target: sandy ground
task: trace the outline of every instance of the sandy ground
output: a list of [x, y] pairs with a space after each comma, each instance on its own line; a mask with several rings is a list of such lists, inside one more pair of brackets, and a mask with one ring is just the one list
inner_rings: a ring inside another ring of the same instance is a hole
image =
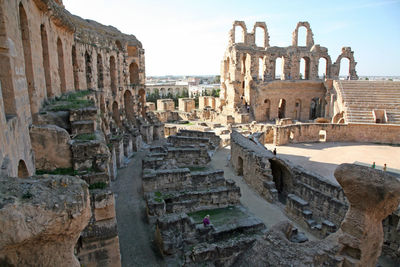
[[145, 208], [145, 202], [143, 198], [141, 172], [141, 161], [144, 156], [145, 152], [139, 152], [131, 159], [127, 167], [119, 170], [117, 181], [112, 182], [111, 186], [112, 190], [115, 194], [117, 219], [121, 257], [122, 266], [164, 266], [163, 259], [155, 253], [153, 242], [154, 238], [154, 232], [146, 221]]
[[[367, 166], [371, 166], [373, 162], [376, 162], [376, 168], [381, 169], [386, 162], [387, 166], [387, 170], [391, 172], [400, 173], [400, 146], [380, 145], [374, 144], [352, 143], [329, 142], [327, 143], [311, 143], [293, 144], [282, 146], [277, 146], [277, 156], [290, 161], [302, 167], [320, 175], [333, 183], [337, 184], [337, 182], [333, 175], [334, 171], [339, 164], [343, 163], [355, 163]], [[272, 151], [275, 147], [275, 146], [267, 144], [266, 147]]]
[[214, 155], [212, 159], [211, 166], [215, 169], [220, 169], [224, 170], [224, 175], [226, 179], [233, 179], [240, 188], [241, 190], [241, 196], [240, 200], [243, 206], [256, 216], [261, 219], [268, 228], [277, 223], [282, 221], [287, 220], [291, 221], [298, 229], [306, 233], [310, 240], [315, 240], [316, 238], [307, 233], [307, 231], [289, 219], [285, 214], [281, 208], [276, 205], [270, 203], [264, 199], [256, 192], [249, 187], [245, 182], [241, 176], [237, 176], [234, 172], [229, 163], [228, 158], [230, 155], [230, 151], [229, 147], [225, 147], [218, 150]]

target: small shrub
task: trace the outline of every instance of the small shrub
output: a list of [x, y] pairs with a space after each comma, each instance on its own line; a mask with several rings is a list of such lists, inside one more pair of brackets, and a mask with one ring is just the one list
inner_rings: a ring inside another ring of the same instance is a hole
[[160, 198], [161, 196], [162, 198], [162, 193], [158, 191], [154, 193], [155, 196]]
[[84, 141], [96, 140], [96, 138], [95, 134], [91, 133], [93, 134], [82, 134], [78, 135], [73, 139], [77, 140]]
[[69, 175], [74, 176], [78, 174], [78, 172], [72, 168], [58, 168], [54, 170], [36, 170], [36, 175], [50, 174], [53, 175]]

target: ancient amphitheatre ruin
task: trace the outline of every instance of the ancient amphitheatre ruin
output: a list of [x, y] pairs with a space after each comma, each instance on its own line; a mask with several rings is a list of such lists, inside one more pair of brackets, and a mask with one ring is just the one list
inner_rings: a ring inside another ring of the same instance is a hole
[[[219, 97], [201, 96], [197, 107], [192, 98], [180, 98], [178, 107], [169, 99], [158, 99], [156, 109], [146, 101], [145, 49], [135, 36], [124, 34], [115, 28], [73, 15], [66, 10], [62, 0], [0, 0], [0, 266], [327, 266], [377, 266], [399, 266], [400, 262], [400, 188], [398, 159], [400, 139], [400, 81], [358, 81], [354, 53], [350, 47], [343, 47], [337, 60], [332, 60], [326, 48], [315, 43], [309, 22], [299, 22], [294, 29], [291, 47], [271, 47], [267, 25], [258, 21], [250, 33], [244, 21], [235, 21], [229, 33], [228, 45], [221, 61], [221, 93]], [[347, 81], [339, 79], [342, 57], [350, 61]], [[305, 26], [307, 34], [305, 47], [298, 44], [298, 29]], [[255, 45], [256, 28], [262, 28], [264, 38], [263, 47]], [[277, 59], [282, 61], [282, 76], [276, 80]], [[241, 40], [235, 40], [235, 32], [240, 27], [243, 33]], [[371, 167], [372, 153], [379, 159], [375, 168]], [[300, 62], [305, 61], [305, 75], [300, 75]], [[205, 215], [210, 215], [211, 225], [202, 224]], [[320, 77], [317, 70], [323, 67], [325, 75]], [[384, 162], [389, 164], [386, 170], [381, 169]], [[319, 66], [321, 57], [326, 66]]]

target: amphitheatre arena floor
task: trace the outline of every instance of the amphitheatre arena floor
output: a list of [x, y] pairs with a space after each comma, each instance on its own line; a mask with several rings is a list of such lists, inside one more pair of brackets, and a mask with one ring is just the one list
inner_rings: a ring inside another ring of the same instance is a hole
[[[347, 142], [323, 142], [321, 143], [310, 143], [292, 144], [281, 146], [276, 146], [278, 156], [317, 174], [336, 184], [338, 184], [333, 174], [336, 167], [342, 163], [356, 163], [361, 165], [370, 166], [376, 161], [376, 169], [382, 169], [384, 164], [387, 163], [387, 171], [396, 173], [400, 175], [400, 146]], [[273, 150], [275, 146], [267, 143], [266, 146], [269, 150]]]

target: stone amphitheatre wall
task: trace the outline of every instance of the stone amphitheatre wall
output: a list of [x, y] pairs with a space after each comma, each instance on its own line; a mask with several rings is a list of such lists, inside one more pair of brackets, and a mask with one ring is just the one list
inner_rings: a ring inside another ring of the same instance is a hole
[[[338, 185], [329, 182], [322, 177], [293, 164], [287, 160], [283, 160], [275, 156], [258, 142], [257, 138], [253, 137], [248, 138], [234, 131], [231, 133], [231, 163], [238, 174], [242, 175], [245, 182], [263, 197], [270, 202], [280, 203], [278, 201], [285, 203], [285, 211], [292, 218], [318, 236], [324, 237], [338, 229], [348, 209], [348, 202], [341, 187]], [[393, 257], [399, 257], [399, 252], [400, 244], [397, 231], [400, 222], [399, 217], [399, 208], [383, 221], [384, 231], [385, 238], [383, 248], [384, 253]]]
[[271, 141], [272, 134], [268, 134], [269, 130], [266, 131], [265, 140], [266, 144], [272, 142], [276, 145], [284, 145], [290, 143], [313, 142], [325, 141], [328, 142], [372, 142], [377, 143], [400, 144], [400, 128], [398, 125], [380, 124], [326, 124], [314, 123], [312, 124], [296, 124], [281, 126], [272, 126], [274, 133]]
[[[65, 10], [61, 1], [39, 0], [31, 1], [24, 0], [20, 1], [2, 1], [0, 5], [0, 57], [2, 64], [0, 72], [0, 92], [1, 96], [0, 107], [0, 122], [2, 126], [0, 132], [0, 163], [3, 173], [10, 176], [18, 177], [18, 165], [21, 173], [33, 174], [35, 168], [33, 155], [29, 138], [28, 126], [36, 121], [42, 105], [51, 98], [71, 91], [91, 89], [96, 91], [97, 104], [103, 113], [119, 122], [124, 117], [134, 117], [135, 113], [144, 115], [145, 92], [144, 87], [145, 74], [144, 63], [144, 50], [140, 42], [132, 35], [123, 34], [111, 26], [105, 26], [93, 21], [81, 19]], [[106, 124], [106, 129], [110, 130], [110, 125]]]

